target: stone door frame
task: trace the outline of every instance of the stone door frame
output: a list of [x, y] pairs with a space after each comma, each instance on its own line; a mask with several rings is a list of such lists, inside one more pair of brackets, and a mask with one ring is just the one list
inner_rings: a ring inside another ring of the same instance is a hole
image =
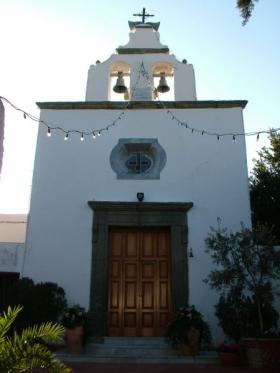
[[92, 242], [91, 282], [90, 291], [90, 335], [98, 337], [106, 336], [107, 330], [107, 311], [108, 289], [108, 271], [109, 249], [109, 231], [111, 227], [167, 227], [170, 229], [171, 271], [171, 302], [173, 310], [183, 305], [188, 303], [189, 292], [188, 281], [188, 259], [187, 255], [188, 233], [187, 214], [188, 210], [192, 208], [193, 203], [159, 202], [127, 202], [89, 201], [88, 204], [93, 211]]

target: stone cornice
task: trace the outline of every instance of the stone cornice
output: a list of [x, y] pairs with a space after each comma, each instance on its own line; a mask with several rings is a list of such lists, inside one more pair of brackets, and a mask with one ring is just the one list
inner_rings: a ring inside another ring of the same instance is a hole
[[169, 53], [169, 48], [166, 47], [162, 48], [125, 48], [119, 47], [121, 48], [117, 48], [116, 50], [118, 54], [152, 54], [165, 53], [163, 54]]
[[[131, 101], [128, 106], [128, 102], [116, 101], [83, 101], [81, 102], [37, 102], [37, 106], [41, 109], [60, 110], [96, 110], [101, 109], [106, 110], [143, 109], [159, 109], [163, 110], [162, 104], [156, 101]], [[245, 108], [248, 101], [244, 100], [232, 100], [212, 101], [205, 101], [165, 101], [164, 104], [165, 108], [172, 109], [200, 109], [231, 108], [238, 107]]]
[[131, 211], [129, 210], [138, 211], [161, 211], [159, 212], [165, 211], [186, 212], [193, 207], [193, 202], [126, 202], [104, 201], [89, 201], [88, 204], [94, 211], [106, 211], [110, 212], [119, 211]]

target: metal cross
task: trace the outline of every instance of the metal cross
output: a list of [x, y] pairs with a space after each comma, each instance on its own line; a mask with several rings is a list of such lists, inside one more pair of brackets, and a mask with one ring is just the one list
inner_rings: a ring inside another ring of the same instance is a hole
[[133, 16], [143, 17], [142, 18], [142, 23], [145, 23], [145, 18], [148, 17], [152, 17], [155, 15], [151, 15], [147, 13], [146, 14], [146, 10], [147, 9], [143, 8], [143, 12], [139, 14], [133, 14]]

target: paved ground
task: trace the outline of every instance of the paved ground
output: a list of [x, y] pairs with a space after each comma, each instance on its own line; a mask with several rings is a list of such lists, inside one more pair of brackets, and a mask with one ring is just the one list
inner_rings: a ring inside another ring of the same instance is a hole
[[[154, 364], [113, 363], [76, 363], [67, 363], [67, 365], [73, 368], [74, 373], [174, 373], [234, 373], [256, 372], [256, 370], [250, 370], [249, 368], [237, 367], [225, 367], [212, 365], [198, 364]], [[258, 370], [260, 372], [267, 373], [267, 369], [262, 371]]]

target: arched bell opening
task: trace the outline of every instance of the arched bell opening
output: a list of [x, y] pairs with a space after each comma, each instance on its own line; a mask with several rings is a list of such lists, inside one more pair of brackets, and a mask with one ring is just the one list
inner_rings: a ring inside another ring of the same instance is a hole
[[175, 99], [174, 82], [174, 69], [172, 65], [166, 62], [161, 62], [153, 65], [153, 85], [155, 89], [153, 100], [157, 100], [157, 95], [160, 101], [171, 101]]
[[109, 90], [109, 95], [108, 93], [109, 100], [114, 101], [126, 101], [130, 99], [130, 66], [126, 63], [122, 61], [118, 61], [113, 64], [110, 69]]

